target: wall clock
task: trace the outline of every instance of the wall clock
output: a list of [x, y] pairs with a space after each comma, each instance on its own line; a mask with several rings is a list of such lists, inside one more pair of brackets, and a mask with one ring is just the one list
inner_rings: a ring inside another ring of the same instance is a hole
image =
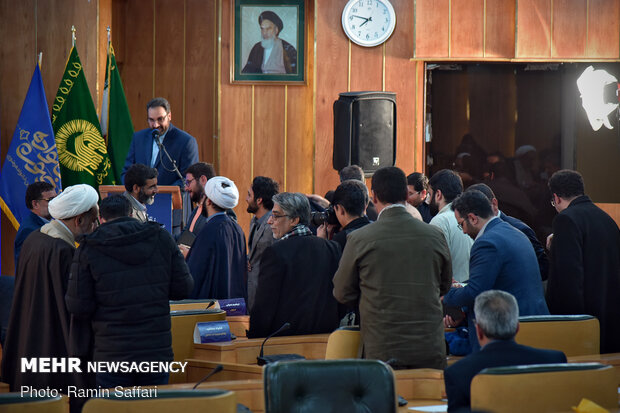
[[396, 17], [392, 4], [387, 0], [349, 0], [344, 9], [342, 15], [342, 23], [343, 29], [351, 41], [361, 46], [367, 47], [371, 47], [379, 45], [383, 43], [390, 37], [394, 30], [396, 23]]

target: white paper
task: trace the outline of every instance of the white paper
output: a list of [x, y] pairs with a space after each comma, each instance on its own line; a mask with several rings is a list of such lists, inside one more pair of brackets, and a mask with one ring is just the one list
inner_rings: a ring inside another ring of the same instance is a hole
[[447, 404], [441, 404], [443, 405], [439, 405], [421, 406], [409, 407], [409, 410], [421, 412], [447, 412]]

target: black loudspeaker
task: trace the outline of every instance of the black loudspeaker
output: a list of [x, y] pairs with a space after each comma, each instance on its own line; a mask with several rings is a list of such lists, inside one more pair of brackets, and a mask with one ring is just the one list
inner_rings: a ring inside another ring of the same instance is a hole
[[339, 99], [335, 101], [333, 106], [334, 122], [333, 168], [339, 171], [346, 166], [354, 164], [359, 165], [364, 171], [367, 177], [372, 175], [379, 168], [394, 165], [396, 157], [396, 92], [366, 92], [339, 93]]

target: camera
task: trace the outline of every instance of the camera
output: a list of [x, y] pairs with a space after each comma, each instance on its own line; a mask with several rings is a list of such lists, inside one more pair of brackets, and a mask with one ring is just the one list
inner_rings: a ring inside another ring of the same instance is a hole
[[312, 212], [311, 217], [311, 221], [313, 225], [317, 227], [325, 223], [329, 225], [334, 225], [339, 227], [340, 225], [335, 213], [334, 206], [330, 205], [324, 212]]

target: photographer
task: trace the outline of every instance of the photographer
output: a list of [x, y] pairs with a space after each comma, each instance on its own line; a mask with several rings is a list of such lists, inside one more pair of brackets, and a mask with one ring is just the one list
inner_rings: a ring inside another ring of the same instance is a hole
[[317, 229], [317, 235], [322, 238], [328, 238], [328, 232], [331, 236], [333, 230], [339, 230], [332, 236], [332, 240], [336, 241], [340, 245], [343, 251], [346, 244], [346, 238], [349, 233], [370, 223], [370, 221], [364, 213], [368, 204], [369, 200], [368, 192], [366, 187], [361, 181], [353, 180], [346, 180], [339, 185], [334, 193], [333, 201], [329, 209], [326, 211], [323, 224]]

